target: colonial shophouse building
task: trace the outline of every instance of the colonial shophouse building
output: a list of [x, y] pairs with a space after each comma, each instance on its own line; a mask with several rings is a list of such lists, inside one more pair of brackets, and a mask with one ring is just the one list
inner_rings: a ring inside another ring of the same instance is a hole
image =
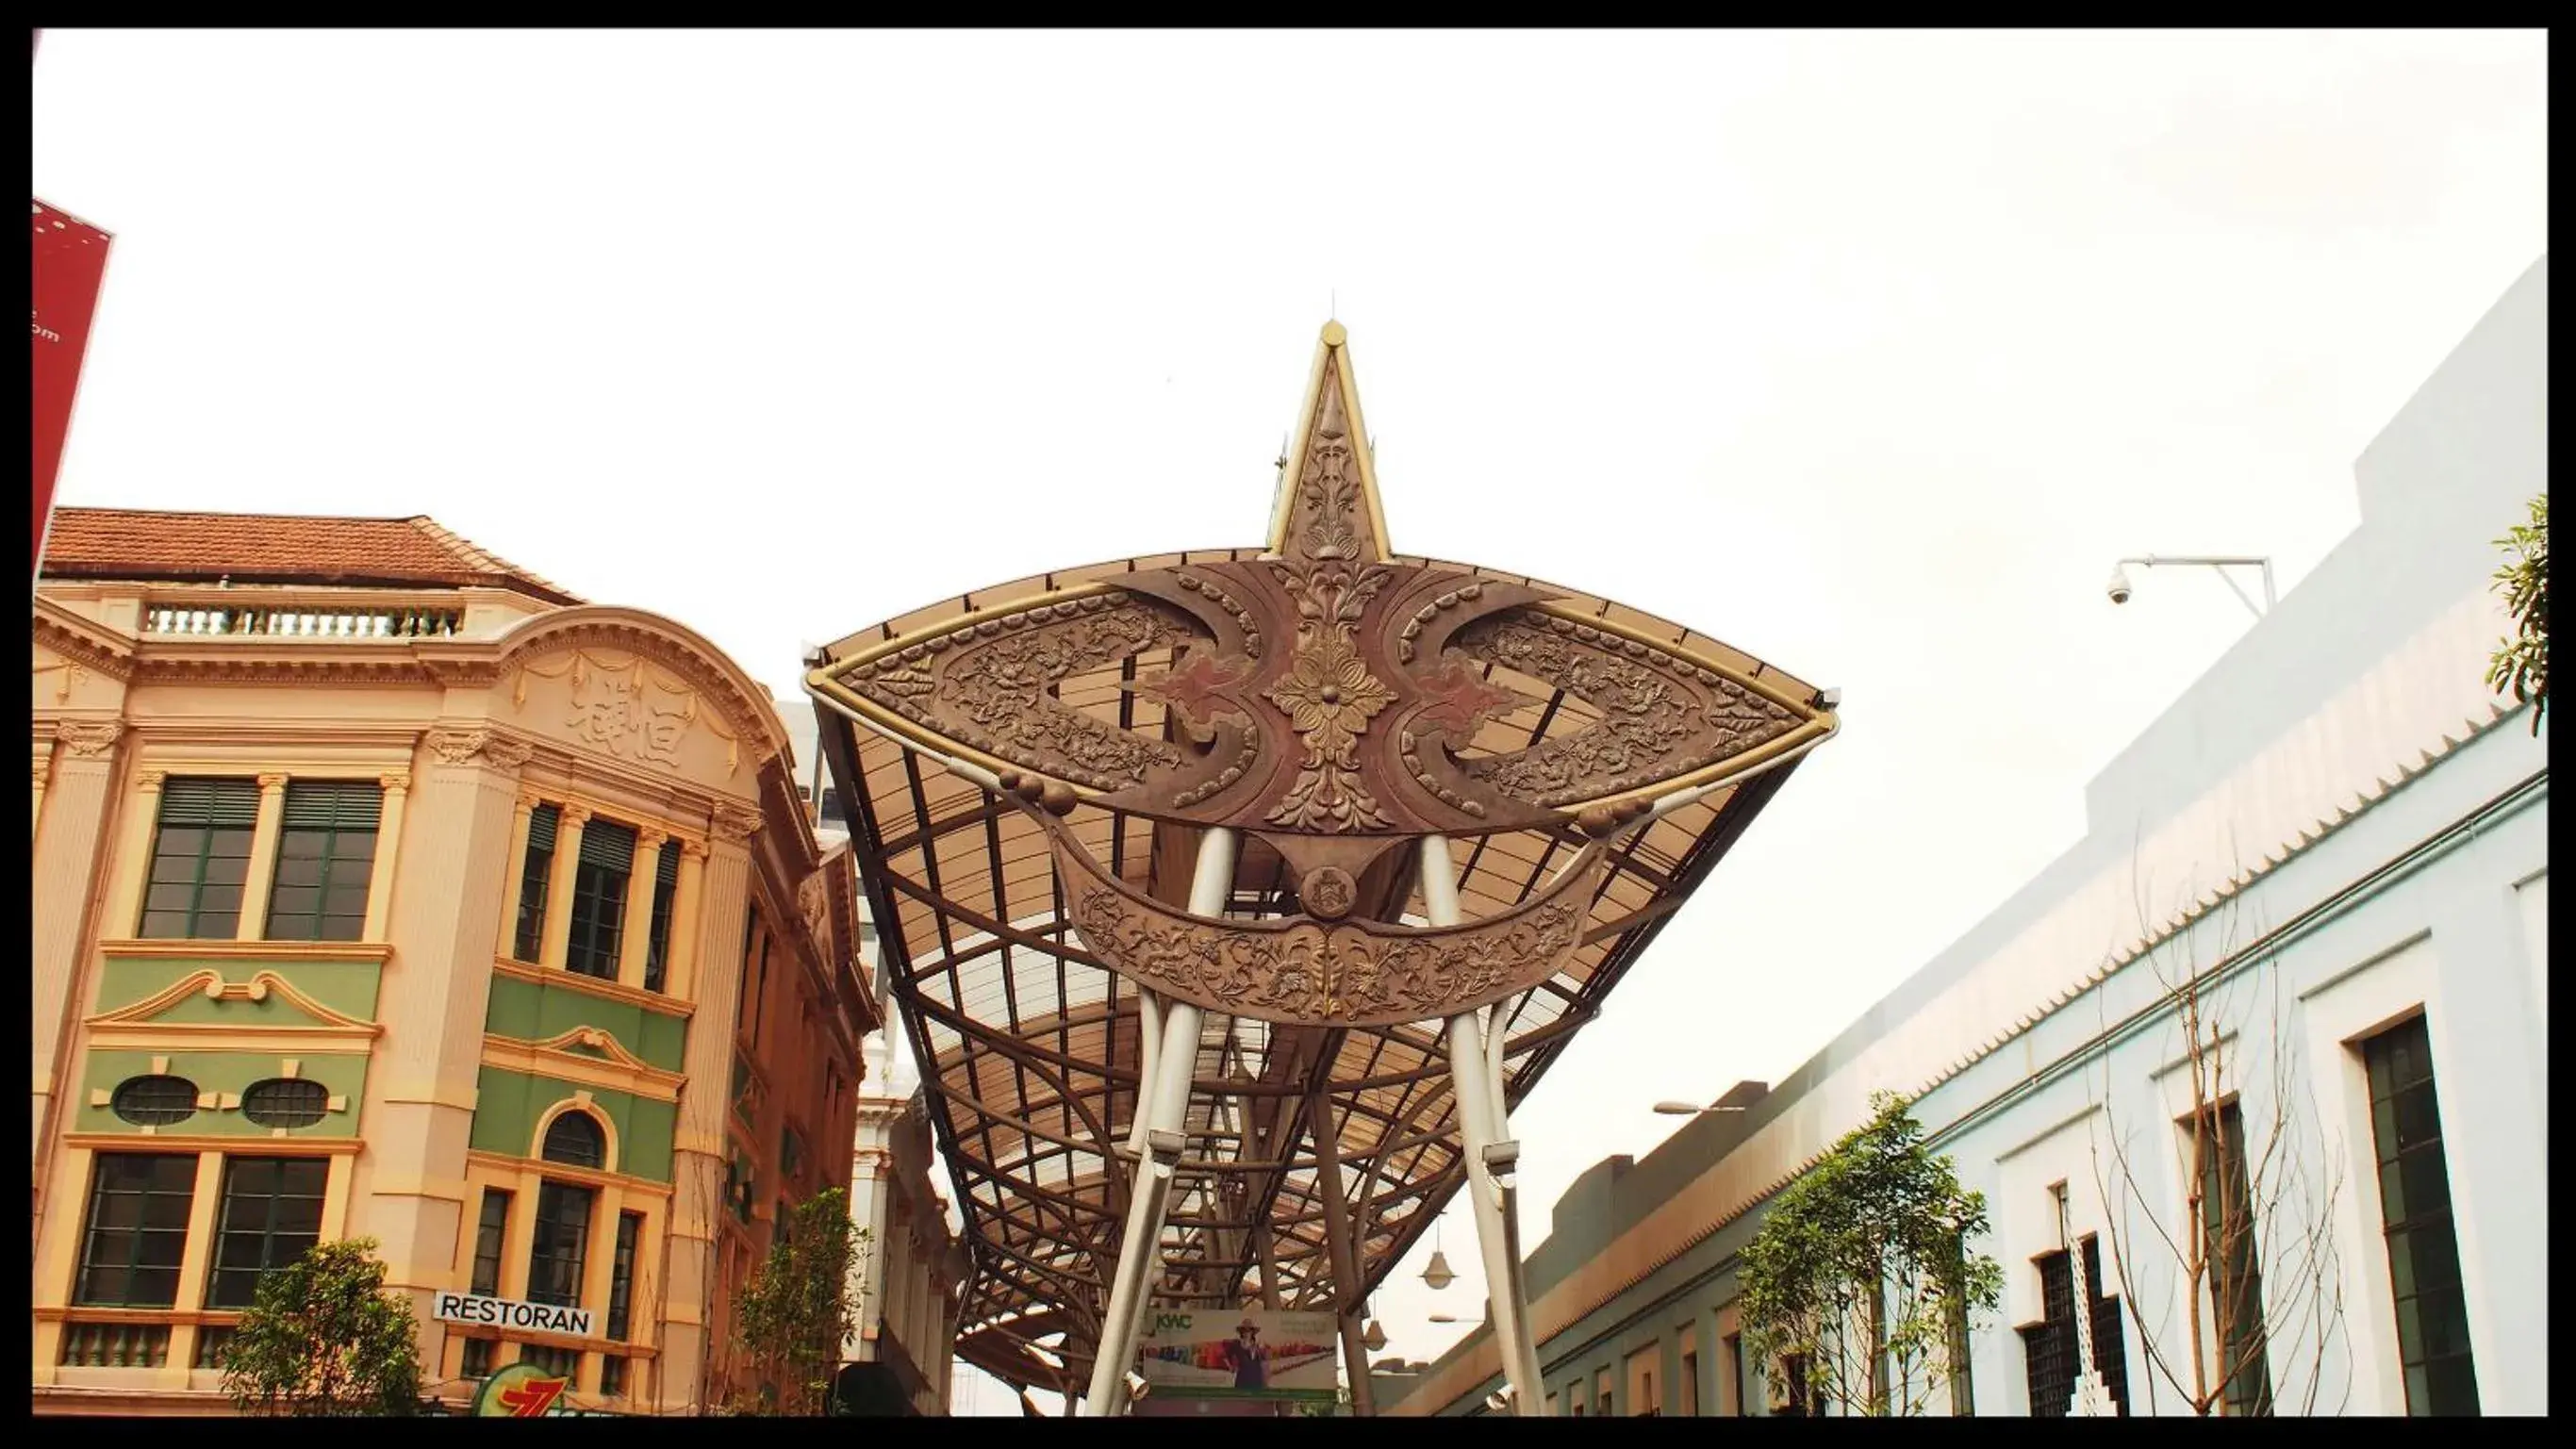
[[[879, 1023], [861, 954], [847, 854], [819, 851], [769, 692], [688, 628], [638, 610], [588, 605], [424, 519], [323, 519], [65, 509], [57, 514], [34, 606], [33, 1200], [34, 1402], [38, 1412], [221, 1412], [216, 1353], [263, 1274], [322, 1239], [370, 1237], [418, 1316], [429, 1393], [459, 1404], [492, 1369], [527, 1359], [570, 1374], [575, 1404], [627, 1412], [689, 1412], [737, 1390], [725, 1309], [790, 1203], [848, 1180], [862, 1038]], [[434, 1318], [439, 1290], [589, 1310], [586, 1335], [465, 1325]]]

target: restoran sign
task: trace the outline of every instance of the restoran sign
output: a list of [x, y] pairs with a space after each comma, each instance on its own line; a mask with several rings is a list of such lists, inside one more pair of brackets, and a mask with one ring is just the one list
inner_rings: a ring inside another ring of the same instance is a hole
[[592, 1337], [593, 1314], [587, 1309], [516, 1301], [465, 1293], [439, 1292], [435, 1298], [434, 1316], [437, 1320], [505, 1328], [538, 1330], [579, 1337]]

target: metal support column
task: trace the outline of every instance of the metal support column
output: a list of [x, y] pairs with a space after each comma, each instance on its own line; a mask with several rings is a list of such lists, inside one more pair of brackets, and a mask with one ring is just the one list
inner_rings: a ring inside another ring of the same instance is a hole
[[[1519, 1269], [1513, 1165], [1518, 1145], [1509, 1139], [1500, 1081], [1499, 1044], [1489, 1052], [1481, 1013], [1471, 1011], [1452, 1016], [1446, 1023], [1454, 1095], [1468, 1173], [1466, 1189], [1475, 1215], [1495, 1337], [1515, 1416], [1536, 1416], [1542, 1412], [1534, 1343], [1530, 1339], [1527, 1305]], [[1427, 920], [1435, 928], [1460, 922], [1454, 866], [1445, 836], [1429, 835], [1421, 842], [1420, 873]]]
[[[1084, 1409], [1087, 1418], [1114, 1414], [1125, 1396], [1124, 1376], [1132, 1364], [1160, 1255], [1159, 1247], [1169, 1196], [1185, 1142], [1185, 1124], [1204, 1013], [1195, 1004], [1174, 1000], [1164, 1005], [1161, 1042], [1149, 1081], [1140, 1082], [1138, 1116], [1142, 1124], [1143, 1154], [1137, 1165], [1108, 1308], [1103, 1321]], [[1233, 829], [1211, 828], [1202, 836], [1196, 858], [1189, 907], [1192, 913], [1213, 918], [1223, 915], [1231, 895], [1240, 836]]]
[[1317, 1186], [1324, 1217], [1323, 1226], [1333, 1293], [1332, 1300], [1356, 1417], [1373, 1417], [1375, 1410], [1359, 1316], [1360, 1304], [1357, 1245], [1351, 1227], [1341, 1177], [1338, 1130], [1332, 1116], [1328, 1092], [1320, 1088], [1310, 1095], [1308, 1117], [1315, 1145]]

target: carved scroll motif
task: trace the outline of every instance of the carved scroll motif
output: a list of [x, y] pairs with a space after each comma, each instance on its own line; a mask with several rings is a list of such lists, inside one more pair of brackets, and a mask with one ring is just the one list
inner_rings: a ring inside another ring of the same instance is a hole
[[1508, 914], [1455, 927], [1419, 929], [1352, 920], [1330, 925], [1301, 917], [1279, 921], [1231, 922], [1198, 917], [1160, 904], [1109, 877], [1060, 825], [1047, 823], [1056, 859], [1069, 878], [1068, 918], [1085, 947], [1122, 975], [1206, 1007], [1276, 1023], [1350, 1026], [1391, 1024], [1443, 1017], [1503, 998], [1552, 977], [1580, 944], [1589, 894], [1607, 857], [1602, 846], [1590, 846], [1551, 886]]
[[1540, 679], [1598, 708], [1602, 719], [1575, 734], [1511, 754], [1466, 762], [1467, 777], [1501, 794], [1549, 808], [1643, 787], [1744, 752], [1794, 729], [1800, 721], [1791, 710], [1724, 677], [1669, 653], [1591, 626], [1531, 610], [1516, 610], [1470, 624], [1456, 638], [1464, 653]]
[[1178, 770], [1186, 761], [1178, 747], [1103, 722], [1062, 704], [1053, 690], [1066, 677], [1144, 652], [1200, 641], [1205, 633], [1193, 619], [1166, 604], [1136, 596], [1093, 595], [1033, 607], [925, 640], [853, 673], [850, 682], [866, 698], [940, 734], [958, 739], [990, 756], [1097, 789], [1114, 790], [1142, 783], [1151, 769]]

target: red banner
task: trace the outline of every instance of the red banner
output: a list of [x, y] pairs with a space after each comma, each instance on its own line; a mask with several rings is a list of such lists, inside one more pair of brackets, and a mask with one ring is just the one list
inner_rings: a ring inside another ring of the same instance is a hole
[[40, 566], [57, 475], [111, 239], [109, 234], [37, 200], [33, 204], [33, 480], [34, 564]]

